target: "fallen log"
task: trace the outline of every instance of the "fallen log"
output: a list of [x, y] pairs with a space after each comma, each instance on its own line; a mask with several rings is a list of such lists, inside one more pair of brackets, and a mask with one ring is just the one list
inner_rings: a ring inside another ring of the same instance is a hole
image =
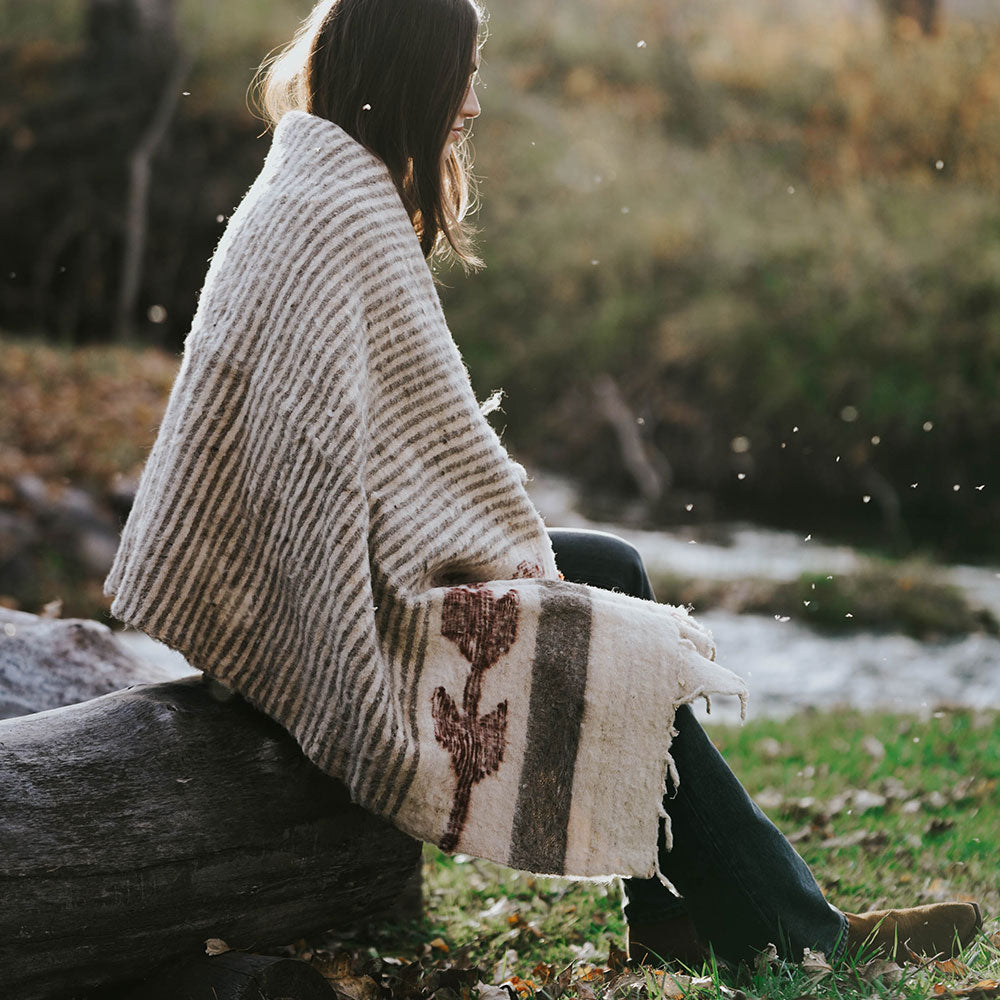
[[81, 704], [0, 722], [0, 962], [3, 996], [18, 1000], [38, 1000], [75, 995], [101, 985], [138, 978], [159, 963], [198, 953], [208, 938], [221, 938], [235, 949], [257, 949], [329, 928], [353, 927], [384, 911], [419, 878], [420, 844], [350, 802], [346, 789], [310, 764], [284, 730], [237, 698], [218, 700], [204, 680], [199, 677], [119, 691]]

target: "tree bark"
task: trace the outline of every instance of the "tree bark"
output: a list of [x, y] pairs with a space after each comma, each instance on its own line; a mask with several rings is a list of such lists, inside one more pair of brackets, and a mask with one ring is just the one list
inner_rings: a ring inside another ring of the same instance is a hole
[[233, 949], [252, 949], [334, 927], [350, 927], [386, 910], [419, 876], [420, 844], [350, 802], [346, 788], [311, 765], [285, 731], [238, 698], [218, 699], [200, 677], [116, 692], [81, 704], [0, 722], [0, 959], [4, 994], [22, 1000], [46, 1000], [141, 976], [157, 964], [201, 952], [207, 938], [221, 938]]

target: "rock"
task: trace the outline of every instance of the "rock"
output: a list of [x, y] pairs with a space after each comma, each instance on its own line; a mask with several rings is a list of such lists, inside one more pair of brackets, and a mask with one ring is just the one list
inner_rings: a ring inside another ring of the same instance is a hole
[[27, 519], [34, 527], [33, 547], [37, 549], [43, 543], [66, 555], [79, 565], [82, 574], [103, 579], [111, 567], [118, 544], [120, 529], [118, 518], [97, 501], [89, 492], [74, 486], [54, 487], [33, 474], [16, 477], [13, 485], [16, 500], [27, 513]]
[[40, 534], [30, 515], [0, 508], [0, 582], [0, 596], [15, 599], [23, 592], [34, 571], [33, 551], [40, 541]]
[[53, 620], [0, 607], [0, 719], [30, 714], [81, 702], [139, 683], [157, 683], [173, 678], [175, 674], [137, 658], [122, 646], [108, 627], [96, 621], [79, 619]]

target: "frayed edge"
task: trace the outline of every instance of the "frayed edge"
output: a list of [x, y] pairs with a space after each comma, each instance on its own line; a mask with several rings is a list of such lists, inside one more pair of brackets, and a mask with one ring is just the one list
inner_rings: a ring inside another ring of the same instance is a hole
[[480, 411], [483, 416], [487, 416], [501, 409], [504, 397], [506, 394], [504, 389], [500, 388], [493, 391], [490, 396], [480, 403]]
[[[673, 756], [668, 745], [657, 807], [658, 821], [663, 834], [664, 849], [668, 851], [672, 849], [673, 843], [671, 819], [663, 804], [668, 794], [668, 780], [672, 785], [676, 796], [680, 778]], [[655, 878], [670, 891], [679, 896], [680, 894], [663, 873], [659, 862], [659, 847], [658, 842], [654, 849], [653, 873]], [[672, 718], [669, 733], [671, 747], [678, 734]], [[673, 712], [675, 713], [678, 706], [674, 705]]]
[[[660, 867], [659, 854], [657, 850], [654, 866], [654, 877], [667, 889], [677, 896], [681, 896], [681, 894], [669, 879], [665, 875]], [[672, 849], [672, 834], [670, 818], [665, 812], [661, 814], [661, 821], [663, 829], [665, 845], [667, 850]]]
[[[665, 850], [671, 850], [673, 842], [670, 817], [663, 804], [669, 793], [668, 781], [673, 787], [675, 796], [680, 784], [680, 776], [669, 748], [679, 733], [672, 720], [669, 731], [670, 741], [665, 760], [659, 798], [657, 804], [657, 814], [662, 831]], [[707, 711], [711, 713], [711, 700], [709, 691], [701, 687], [677, 700], [672, 707], [671, 720], [681, 705], [690, 704], [700, 697], [704, 699]], [[668, 889], [677, 895], [681, 895], [662, 871], [659, 860], [658, 845], [654, 855], [653, 873], [655, 878]], [[741, 723], [746, 718], [748, 699], [748, 692], [734, 692], [740, 700], [740, 713]]]

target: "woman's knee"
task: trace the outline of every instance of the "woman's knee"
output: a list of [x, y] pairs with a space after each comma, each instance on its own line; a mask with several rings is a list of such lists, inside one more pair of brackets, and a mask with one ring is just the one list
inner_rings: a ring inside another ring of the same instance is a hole
[[592, 530], [566, 529], [551, 529], [550, 534], [558, 567], [568, 580], [601, 588], [615, 590], [646, 599], [654, 599], [640, 553], [632, 544], [610, 533]]

